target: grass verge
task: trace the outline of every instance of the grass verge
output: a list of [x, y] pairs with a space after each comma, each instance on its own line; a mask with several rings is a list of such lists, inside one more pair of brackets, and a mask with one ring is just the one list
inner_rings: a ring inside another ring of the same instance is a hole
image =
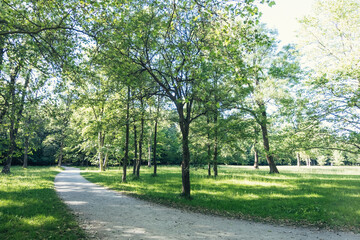
[[12, 167], [10, 175], [0, 174], [0, 239], [8, 240], [25, 239], [85, 239], [85, 235], [82, 229], [78, 225], [74, 217], [57, 195], [54, 189], [54, 181], [55, 175], [61, 171], [58, 167], [29, 167], [27, 170], [20, 167]]
[[152, 169], [142, 168], [140, 180], [128, 176], [128, 183], [121, 183], [121, 171], [114, 168], [101, 173], [94, 169], [88, 168], [81, 174], [88, 180], [137, 197], [143, 199], [167, 205], [201, 212], [238, 218], [292, 225], [312, 226], [347, 231], [360, 232], [360, 167], [304, 167], [300, 168], [294, 167], [279, 167], [281, 174], [269, 175], [267, 166], [257, 170], [247, 167], [221, 166], [217, 178], [208, 178], [206, 169], [191, 170], [191, 190], [192, 200], [182, 199], [179, 194], [181, 189], [181, 173], [180, 167], [159, 166], [157, 178], [152, 176]]

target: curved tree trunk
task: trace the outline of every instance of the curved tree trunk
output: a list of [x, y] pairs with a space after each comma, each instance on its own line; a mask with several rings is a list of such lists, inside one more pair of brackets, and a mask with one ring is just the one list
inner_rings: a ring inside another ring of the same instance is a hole
[[263, 103], [258, 103], [259, 107], [261, 111], [261, 119], [260, 124], [262, 133], [264, 150], [265, 150], [266, 158], [270, 169], [270, 173], [279, 173], [279, 172], [274, 161], [273, 156], [270, 151], [270, 147], [268, 135], [267, 124], [267, 117], [265, 107]]

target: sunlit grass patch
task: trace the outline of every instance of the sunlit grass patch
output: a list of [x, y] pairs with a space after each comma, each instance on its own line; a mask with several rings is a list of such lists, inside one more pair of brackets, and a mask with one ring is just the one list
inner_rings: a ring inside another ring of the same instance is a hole
[[219, 214], [233, 217], [308, 225], [356, 231], [360, 231], [360, 168], [352, 167], [279, 167], [281, 174], [268, 174], [268, 167], [263, 167], [259, 170], [255, 170], [251, 167], [229, 166], [219, 166], [219, 177], [207, 177], [207, 169], [191, 169], [191, 188], [192, 200], [187, 200], [180, 197], [181, 185], [181, 170], [179, 166], [159, 166], [157, 178], [151, 176], [153, 170], [146, 167], [141, 169], [141, 179], [132, 179], [130, 174], [127, 183], [121, 183], [121, 171], [115, 168], [102, 173], [90, 168], [81, 174], [89, 180], [111, 188], [131, 194], [141, 198], [172, 206], [191, 209], [196, 211]]
[[60, 168], [50, 167], [30, 167], [26, 170], [19, 167], [11, 167], [11, 175], [6, 175], [0, 174], [0, 239], [8, 240], [19, 239], [81, 239], [85, 238], [84, 232], [79, 227], [73, 216], [69, 212], [66, 207], [57, 196], [54, 187], [54, 179], [56, 174], [60, 172]]

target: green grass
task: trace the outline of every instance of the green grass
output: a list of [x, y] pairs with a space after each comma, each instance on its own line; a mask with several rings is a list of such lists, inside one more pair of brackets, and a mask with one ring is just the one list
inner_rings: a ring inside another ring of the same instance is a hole
[[114, 168], [101, 173], [94, 169], [88, 169], [81, 174], [90, 181], [133, 195], [137, 197], [167, 205], [213, 214], [253, 220], [274, 222], [280, 224], [291, 224], [322, 227], [340, 230], [360, 232], [360, 167], [279, 167], [281, 174], [269, 175], [267, 167], [263, 167], [259, 170], [255, 170], [250, 167], [220, 166], [219, 175], [216, 179], [207, 177], [204, 169], [191, 169], [191, 200], [187, 200], [179, 196], [181, 188], [181, 174], [179, 166], [173, 167], [160, 166], [158, 170], [158, 177], [151, 177], [152, 169], [142, 168], [140, 179], [135, 179], [128, 175], [128, 183], [121, 183], [121, 171]]
[[85, 234], [79, 227], [74, 217], [70, 212], [65, 205], [58, 197], [54, 189], [54, 181], [55, 175], [61, 171], [59, 168], [51, 167], [30, 167], [26, 170], [19, 167], [12, 167], [10, 175], [0, 174], [0, 239], [4, 240], [9, 239], [13, 240], [18, 239], [85, 239]]

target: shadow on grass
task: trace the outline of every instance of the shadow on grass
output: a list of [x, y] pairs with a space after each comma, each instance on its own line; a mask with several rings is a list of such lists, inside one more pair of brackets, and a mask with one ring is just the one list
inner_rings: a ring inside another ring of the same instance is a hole
[[[47, 171], [46, 173], [37, 173], [26, 170], [28, 172], [21, 172], [20, 169], [17, 173], [2, 179], [6, 184], [0, 184], [0, 239], [83, 239], [85, 238], [84, 232], [79, 227], [73, 216], [69, 212], [66, 207], [57, 196], [52, 186], [56, 172]], [[33, 174], [43, 174], [43, 176], [35, 175]]]

